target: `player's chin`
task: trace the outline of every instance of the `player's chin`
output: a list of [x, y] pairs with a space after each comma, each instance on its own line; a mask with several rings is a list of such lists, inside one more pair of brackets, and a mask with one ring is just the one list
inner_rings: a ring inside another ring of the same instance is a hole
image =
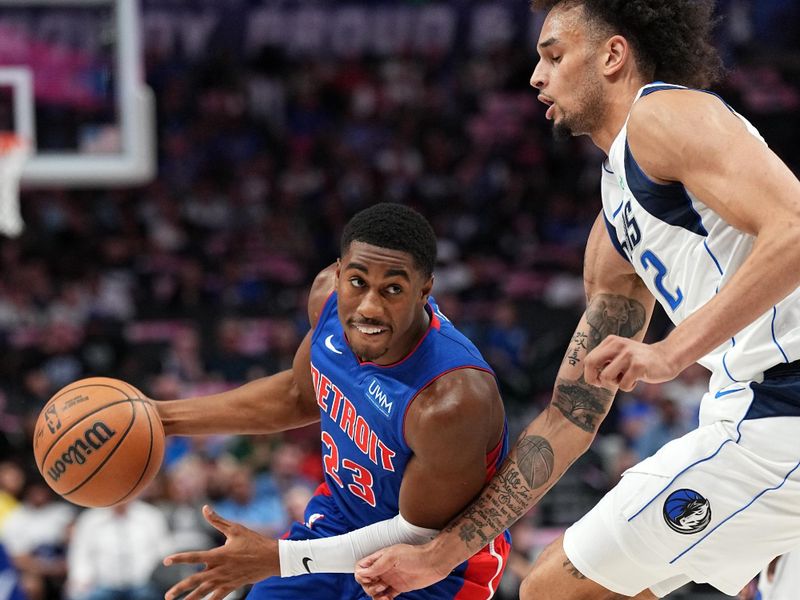
[[575, 134], [569, 124], [563, 118], [559, 120], [554, 120], [553, 125], [553, 134], [554, 138], [558, 141], [562, 141], [567, 140], [574, 136]]
[[375, 340], [367, 343], [361, 341], [357, 344], [353, 344], [353, 348], [355, 352], [363, 362], [373, 362], [379, 359], [388, 352], [389, 348], [385, 340]]

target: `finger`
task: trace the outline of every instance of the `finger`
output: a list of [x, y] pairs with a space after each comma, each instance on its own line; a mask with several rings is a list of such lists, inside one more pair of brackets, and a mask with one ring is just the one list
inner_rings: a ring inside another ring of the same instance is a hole
[[637, 383], [641, 379], [641, 375], [638, 369], [629, 368], [622, 378], [619, 385], [620, 389], [624, 391], [628, 392], [635, 388]]
[[601, 373], [599, 374], [600, 384], [604, 386], [619, 386], [630, 365], [629, 364], [629, 357], [619, 355], [615, 357], [603, 368]]
[[203, 583], [207, 577], [207, 572], [201, 571], [182, 580], [170, 588], [165, 595], [165, 600], [173, 600], [183, 594], [197, 587]]
[[600, 377], [602, 368], [593, 367], [587, 363], [584, 366], [584, 380], [589, 384], [595, 386], [600, 386]]
[[360, 575], [364, 577], [377, 578], [389, 569], [387, 568], [384, 551], [379, 551], [367, 557], [366, 557], [357, 563], [357, 569]]
[[188, 594], [183, 600], [202, 600], [209, 594], [215, 591], [216, 585], [210, 581], [206, 581], [200, 585]]
[[373, 600], [391, 600], [395, 598], [398, 594], [393, 588], [388, 588], [383, 592], [374, 596], [373, 595]]
[[602, 374], [605, 368], [611, 361], [614, 357], [614, 352], [609, 352], [608, 348], [598, 346], [587, 355], [584, 361], [584, 380], [591, 385], [600, 386]]
[[375, 578], [362, 575], [358, 570], [354, 574], [356, 581], [363, 586], [364, 585], [369, 585], [377, 582], [378, 580]]
[[231, 527], [231, 523], [219, 515], [208, 505], [204, 505], [202, 509], [202, 513], [205, 519], [216, 529], [222, 533], [227, 535]]
[[168, 556], [163, 561], [163, 565], [168, 566], [178, 563], [193, 564], [207, 564], [209, 557], [209, 551], [192, 551], [188, 552], [178, 553]]
[[382, 555], [382, 551], [378, 551], [368, 556], [363, 558], [357, 562], [357, 570], [365, 569], [369, 567], [376, 562], [377, 559]]
[[390, 587], [384, 583], [379, 581], [380, 582], [368, 584], [362, 584], [362, 587], [367, 594], [371, 596], [375, 596], [386, 592]]
[[216, 589], [208, 600], [222, 600], [228, 595], [236, 589], [235, 587], [226, 586]]

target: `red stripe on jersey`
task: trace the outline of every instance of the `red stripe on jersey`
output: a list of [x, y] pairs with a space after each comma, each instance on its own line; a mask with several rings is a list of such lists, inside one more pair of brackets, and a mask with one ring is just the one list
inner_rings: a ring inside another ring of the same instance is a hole
[[510, 545], [506, 540], [505, 536], [501, 535], [467, 561], [467, 567], [464, 573], [464, 584], [453, 600], [487, 600], [493, 597], [506, 566], [508, 556], [510, 552]]
[[500, 439], [497, 445], [491, 452], [486, 455], [486, 459], [487, 475], [485, 481], [486, 484], [491, 480], [499, 467], [498, 460], [503, 448], [505, 437], [505, 430], [503, 435]]
[[314, 492], [313, 496], [321, 495], [330, 497], [332, 494], [326, 482], [322, 482]]

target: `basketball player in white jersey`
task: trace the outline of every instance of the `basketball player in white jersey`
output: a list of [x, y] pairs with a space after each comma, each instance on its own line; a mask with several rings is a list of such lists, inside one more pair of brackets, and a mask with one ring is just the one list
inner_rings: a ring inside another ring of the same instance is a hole
[[[586, 307], [557, 376], [551, 405], [526, 428], [503, 467], [476, 500], [432, 542], [417, 548], [397, 545], [362, 560], [357, 576], [370, 595], [381, 600], [436, 580], [528, 511], [590, 445], [618, 387], [630, 391], [638, 381], [665, 382], [696, 361], [711, 370], [710, 388], [701, 401], [700, 427], [629, 470], [614, 490], [543, 553], [521, 587], [521, 599], [659, 598], [690, 581], [707, 582], [732, 596], [776, 556], [800, 546], [800, 285], [800, 183], [743, 118], [716, 96], [696, 89], [712, 83], [721, 63], [709, 40], [713, 19], [713, 0], [535, 0], [532, 6], [549, 10], [537, 46], [540, 58], [531, 79], [558, 134], [587, 135], [608, 155], [602, 167], [602, 209], [588, 240], [585, 262]], [[650, 345], [641, 342], [655, 301], [659, 301], [677, 327], [663, 340]]]

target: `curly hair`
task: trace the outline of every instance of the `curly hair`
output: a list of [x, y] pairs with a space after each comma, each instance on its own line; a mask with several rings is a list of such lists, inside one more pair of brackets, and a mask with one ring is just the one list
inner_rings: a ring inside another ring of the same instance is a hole
[[432, 274], [437, 257], [437, 243], [435, 234], [430, 224], [421, 214], [407, 206], [395, 203], [384, 202], [376, 204], [359, 212], [348, 222], [343, 231], [340, 245], [341, 257], [345, 254], [353, 241], [358, 241], [379, 247], [406, 252], [412, 256], [416, 266], [426, 278]]
[[658, 80], [695, 88], [705, 88], [719, 80], [723, 72], [722, 62], [719, 54], [711, 41], [711, 33], [718, 20], [714, 14], [715, 0], [531, 0], [531, 8], [549, 11], [558, 5], [583, 7], [590, 22], [599, 26], [604, 34], [619, 34], [626, 38], [631, 45], [640, 71], [652, 80]]

